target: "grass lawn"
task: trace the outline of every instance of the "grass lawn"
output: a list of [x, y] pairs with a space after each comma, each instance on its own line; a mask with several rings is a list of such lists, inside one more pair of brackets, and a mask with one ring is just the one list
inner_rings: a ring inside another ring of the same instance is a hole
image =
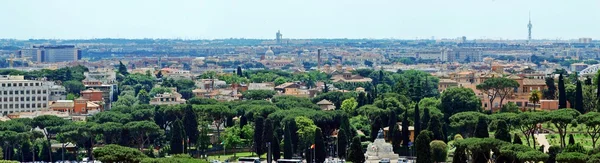
[[[232, 153], [231, 154], [223, 155], [212, 155], [208, 156], [208, 159], [209, 161], [214, 160], [224, 161], [229, 158], [231, 158], [235, 155]], [[230, 160], [230, 162], [233, 161], [237, 161], [237, 158], [244, 157], [257, 157], [255, 153], [247, 152], [238, 152], [240, 153], [235, 153], [236, 157], [238, 157], [234, 159], [236, 160]], [[264, 154], [259, 158], [266, 158], [266, 154]]]
[[[590, 137], [586, 134], [573, 134], [574, 138], [576, 143], [580, 143], [584, 148], [589, 149], [587, 150], [593, 149], [591, 137]], [[560, 136], [557, 134], [550, 134], [546, 136], [546, 137], [551, 145], [555, 145], [560, 146]], [[565, 138], [566, 143], [568, 144], [569, 138], [569, 134], [567, 134]]]

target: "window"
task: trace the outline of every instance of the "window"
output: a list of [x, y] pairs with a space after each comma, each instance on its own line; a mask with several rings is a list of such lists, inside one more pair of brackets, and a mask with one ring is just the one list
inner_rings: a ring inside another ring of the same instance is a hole
[[23, 85], [27, 87], [29, 83], [26, 83]]
[[20, 101], [25, 101], [24, 98], [25, 97], [20, 97]]
[[21, 87], [23, 86], [23, 83], [18, 83], [18, 86]]
[[42, 94], [46, 94], [46, 90], [41, 91], [44, 93]]
[[30, 94], [30, 90], [28, 90], [24, 92], [27, 94]]
[[41, 98], [45, 101], [48, 99], [45, 97]]
[[21, 89], [20, 94], [24, 94], [24, 91], [22, 90]]

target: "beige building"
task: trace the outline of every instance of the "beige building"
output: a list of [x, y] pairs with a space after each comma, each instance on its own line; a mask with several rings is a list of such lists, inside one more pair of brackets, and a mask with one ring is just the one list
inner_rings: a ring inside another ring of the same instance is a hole
[[156, 96], [150, 100], [150, 105], [170, 105], [185, 104], [186, 100], [182, 98], [181, 94], [177, 93], [178, 92], [174, 92], [172, 93], [166, 93], [154, 95]]

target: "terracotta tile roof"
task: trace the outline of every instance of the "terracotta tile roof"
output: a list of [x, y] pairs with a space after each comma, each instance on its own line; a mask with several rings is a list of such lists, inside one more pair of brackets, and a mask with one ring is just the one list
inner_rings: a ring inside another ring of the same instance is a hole
[[541, 79], [527, 79], [527, 78], [523, 80], [523, 85], [546, 85], [545, 80]]

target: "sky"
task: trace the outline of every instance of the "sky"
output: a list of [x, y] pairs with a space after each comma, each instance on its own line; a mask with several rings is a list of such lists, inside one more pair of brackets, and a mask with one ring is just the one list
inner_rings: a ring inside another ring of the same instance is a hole
[[534, 39], [574, 39], [582, 37], [600, 38], [600, 0], [594, 0], [2, 0], [0, 4], [0, 38], [27, 39], [81, 39], [104, 38], [159, 38], [202, 39], [241, 38], [273, 39], [277, 30], [281, 30], [283, 37], [296, 39], [313, 38], [428, 39], [455, 38], [465, 36], [469, 39], [527, 39], [528, 12], [530, 12], [533, 26], [532, 35]]

